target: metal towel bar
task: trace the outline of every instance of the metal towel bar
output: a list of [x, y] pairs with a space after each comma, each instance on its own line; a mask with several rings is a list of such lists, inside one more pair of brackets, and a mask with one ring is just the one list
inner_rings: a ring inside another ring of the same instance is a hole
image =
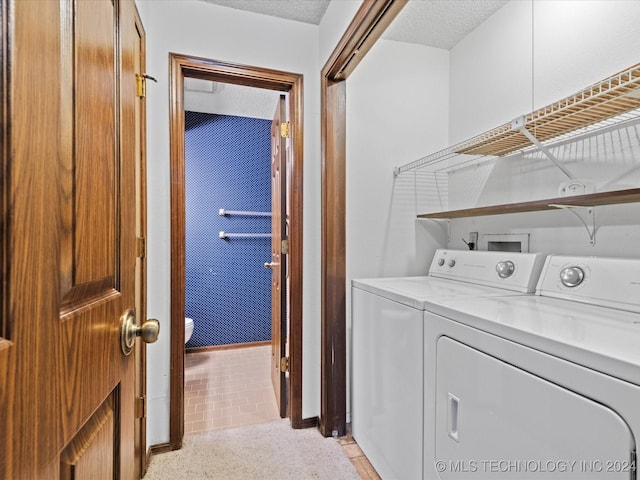
[[231, 215], [244, 216], [262, 216], [264, 217], [268, 216], [272, 216], [272, 212], [266, 212], [244, 211], [236, 211], [232, 210], [220, 209], [218, 214], [221, 216]]
[[258, 238], [271, 238], [272, 235], [269, 233], [228, 233], [220, 230], [219, 234], [219, 238], [222, 239], [243, 238], [247, 239]]

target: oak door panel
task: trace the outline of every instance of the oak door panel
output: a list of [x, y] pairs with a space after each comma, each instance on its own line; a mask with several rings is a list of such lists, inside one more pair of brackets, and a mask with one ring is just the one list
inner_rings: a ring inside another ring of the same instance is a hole
[[0, 473], [0, 479], [133, 479], [134, 359], [123, 354], [120, 347], [120, 318], [125, 310], [135, 308], [135, 142], [122, 132], [132, 130], [135, 117], [133, 111], [135, 77], [121, 71], [122, 52], [129, 48], [120, 44], [119, 24], [133, 22], [134, 2], [125, 0], [26, 2], [19, 0], [0, 0], [0, 14], [2, 22], [3, 107], [2, 208], [2, 304], [4, 341], [0, 341]]
[[116, 413], [113, 408], [114, 404], [113, 398], [111, 395], [90, 418], [61, 454], [60, 475], [60, 480], [90, 479], [95, 480], [106, 480], [113, 479], [116, 465], [117, 454], [113, 447], [116, 435]]
[[[62, 157], [65, 163], [63, 184], [68, 188], [64, 196], [64, 204], [66, 224], [62, 241], [63, 258], [67, 264], [63, 266], [64, 308], [71, 309], [93, 298], [108, 295], [116, 288], [118, 241], [116, 208], [119, 191], [119, 178], [117, 120], [116, 49], [114, 31], [118, 11], [110, 1], [88, 2], [66, 0], [63, 36], [64, 51], [62, 61], [70, 80], [61, 87], [65, 89], [64, 122], [65, 144], [68, 148]], [[79, 199], [87, 199], [92, 207], [88, 208]]]

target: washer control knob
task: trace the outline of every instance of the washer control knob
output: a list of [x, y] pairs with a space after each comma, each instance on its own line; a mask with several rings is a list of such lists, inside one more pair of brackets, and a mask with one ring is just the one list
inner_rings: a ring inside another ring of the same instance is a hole
[[448, 266], [450, 267], [454, 267], [456, 263], [457, 262], [453, 259], [451, 259], [450, 261], [449, 259]]
[[440, 258], [437, 263], [438, 263], [438, 266], [443, 266], [445, 264], [445, 260], [442, 258]]
[[579, 285], [583, 282], [584, 278], [584, 272], [582, 268], [576, 266], [564, 268], [560, 273], [560, 277], [562, 284], [568, 287], [575, 287]]
[[496, 270], [500, 278], [506, 278], [510, 277], [513, 273], [515, 269], [515, 265], [512, 261], [506, 260], [508, 261], [503, 261], [499, 262], [496, 266]]

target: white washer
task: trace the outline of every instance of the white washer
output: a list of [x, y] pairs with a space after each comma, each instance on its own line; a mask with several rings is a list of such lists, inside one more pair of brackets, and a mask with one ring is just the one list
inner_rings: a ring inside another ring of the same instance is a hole
[[351, 412], [352, 434], [376, 470], [384, 480], [410, 480], [423, 478], [423, 410], [424, 314], [434, 302], [448, 298], [472, 298], [526, 294], [534, 291], [537, 279], [544, 263], [544, 255], [497, 252], [438, 250], [433, 259], [428, 276], [353, 280], [352, 297], [352, 367]]
[[640, 260], [551, 256], [546, 261], [535, 296], [444, 300], [425, 314], [425, 427], [424, 479], [447, 479], [635, 479], [636, 447], [640, 432]]

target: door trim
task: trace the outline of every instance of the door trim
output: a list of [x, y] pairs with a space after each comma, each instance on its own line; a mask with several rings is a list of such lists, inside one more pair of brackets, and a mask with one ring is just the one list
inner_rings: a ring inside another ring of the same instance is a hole
[[321, 148], [322, 162], [321, 219], [322, 223], [321, 266], [322, 293], [321, 302], [321, 398], [319, 428], [324, 437], [336, 433], [341, 436], [346, 434], [346, 228], [346, 89], [346, 80], [404, 6], [408, 0], [364, 0], [322, 70], [321, 77]]
[[183, 94], [184, 78], [188, 77], [285, 92], [289, 93], [289, 113], [291, 126], [292, 156], [289, 184], [290, 206], [289, 261], [291, 277], [289, 303], [290, 320], [289, 343], [290, 368], [289, 387], [290, 420], [293, 428], [301, 428], [307, 424], [302, 417], [302, 332], [303, 184], [303, 75], [294, 73], [230, 63], [174, 53], [170, 53], [170, 157], [171, 223], [171, 329], [170, 418], [169, 442], [171, 450], [180, 449], [184, 432], [184, 329], [185, 307], [185, 221], [184, 102]]
[[10, 232], [9, 228], [10, 208], [11, 148], [11, 139], [8, 118], [10, 112], [9, 103], [9, 74], [6, 70], [10, 60], [9, 53], [9, 1], [0, 0], [0, 60], [3, 70], [0, 74], [0, 118], [2, 118], [2, 126], [0, 130], [0, 152], [1, 156], [0, 171], [0, 212], [3, 220], [0, 224], [0, 271], [2, 275], [0, 279], [0, 350], [8, 346], [10, 336], [9, 311], [9, 280], [10, 276], [9, 267], [10, 250], [9, 239]]

